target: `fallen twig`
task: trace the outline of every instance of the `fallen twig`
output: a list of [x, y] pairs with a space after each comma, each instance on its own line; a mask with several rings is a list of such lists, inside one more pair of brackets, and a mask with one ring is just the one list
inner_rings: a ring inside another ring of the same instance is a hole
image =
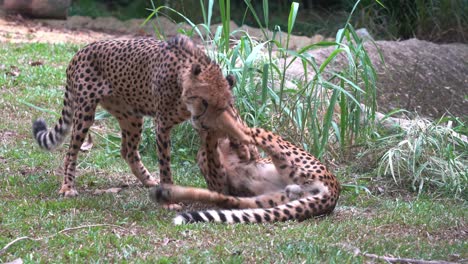
[[451, 262], [440, 260], [423, 260], [419, 259], [403, 258], [392, 257], [386, 256], [382, 256], [374, 254], [362, 252], [359, 248], [346, 244], [337, 244], [339, 247], [352, 252], [355, 256], [360, 255], [370, 258], [384, 261], [388, 263], [401, 263], [422, 264], [456, 264], [455, 262]]
[[4, 246], [0, 251], [0, 255], [4, 254], [9, 247], [19, 241], [27, 239], [31, 240], [35, 240], [27, 236], [22, 236], [24, 237], [20, 237], [15, 239]]
[[20, 241], [25, 240], [40, 241], [45, 239], [49, 239], [58, 235], [59, 234], [63, 233], [80, 229], [95, 227], [114, 227], [124, 229], [126, 228], [117, 225], [107, 224], [94, 224], [92, 225], [85, 225], [69, 228], [64, 229], [54, 234], [44, 237], [38, 238], [34, 238], [27, 236], [19, 237], [13, 240], [4, 246], [0, 251], [0, 255], [3, 255], [8, 249], [10, 247], [16, 243]]
[[403, 258], [398, 258], [385, 256], [381, 256], [374, 254], [367, 253], [363, 253], [362, 255], [369, 258], [377, 259], [385, 261], [391, 263], [402, 263], [423, 264], [457, 264], [454, 262], [450, 262], [439, 260], [423, 260], [419, 259]]

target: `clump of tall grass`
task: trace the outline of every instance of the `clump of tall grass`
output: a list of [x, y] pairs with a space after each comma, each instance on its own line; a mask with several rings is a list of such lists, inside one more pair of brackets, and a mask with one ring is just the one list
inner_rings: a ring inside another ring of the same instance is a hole
[[[245, 1], [247, 10], [256, 20], [263, 35], [263, 39], [255, 39], [242, 30], [230, 30], [230, 0], [218, 0], [222, 23], [212, 32], [211, 17], [215, 1], [211, 0], [206, 4], [201, 0], [201, 7], [204, 19], [202, 24], [196, 25], [181, 13], [168, 7], [162, 6], [154, 9], [147, 21], [156, 16], [174, 12], [184, 18], [193, 29], [184, 32], [190, 36], [197, 36], [202, 40], [209, 55], [221, 64], [225, 71], [236, 75], [238, 83], [235, 93], [237, 97], [237, 105], [246, 122], [254, 126], [262, 126], [271, 129], [296, 142], [319, 158], [326, 153], [337, 153], [340, 157], [352, 143], [361, 138], [365, 138], [370, 129], [375, 111], [375, 71], [360, 38], [356, 34], [348, 19], [343, 27], [337, 34], [336, 41], [315, 43], [297, 50], [290, 49], [289, 44], [299, 7], [298, 3], [292, 2], [286, 29], [270, 25], [268, 0], [262, 1], [262, 16], [258, 15], [251, 1]], [[322, 62], [317, 62], [310, 52], [316, 48], [331, 48], [330, 55]], [[346, 67], [339, 71], [332, 70], [330, 66], [335, 59], [342, 54], [346, 59]], [[304, 73], [300, 78], [291, 78], [289, 74], [293, 65], [301, 65]], [[339, 150], [328, 152], [331, 138], [338, 142]], [[366, 105], [365, 111], [361, 108], [361, 104]]]
[[379, 162], [379, 166], [378, 171], [380, 175], [391, 176], [396, 184], [403, 186], [408, 186], [414, 191], [419, 193], [429, 190], [443, 191], [457, 197], [468, 199], [467, 193], [468, 177], [468, 142], [466, 136], [456, 132], [449, 126], [435, 123], [423, 118], [418, 118], [411, 120], [401, 127], [401, 133], [380, 139], [381, 145], [387, 149]]

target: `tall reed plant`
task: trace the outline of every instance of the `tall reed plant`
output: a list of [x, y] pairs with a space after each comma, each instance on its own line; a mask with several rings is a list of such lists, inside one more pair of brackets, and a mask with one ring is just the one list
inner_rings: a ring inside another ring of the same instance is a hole
[[[320, 158], [326, 153], [335, 153], [337, 157], [345, 157], [349, 147], [355, 142], [367, 137], [373, 122], [375, 110], [375, 71], [360, 38], [356, 34], [348, 19], [343, 27], [337, 34], [335, 41], [314, 43], [297, 50], [290, 49], [290, 42], [299, 7], [298, 3], [292, 2], [286, 29], [269, 25], [269, 8], [268, 1], [262, 1], [262, 16], [258, 15], [251, 1], [245, 0], [246, 12], [251, 12], [264, 36], [258, 40], [241, 29], [230, 31], [230, 0], [218, 0], [222, 23], [213, 29], [211, 22], [215, 0], [199, 1], [205, 22], [196, 25], [181, 13], [168, 7], [163, 6], [155, 8], [147, 20], [171, 12], [180, 15], [193, 29], [185, 32], [190, 36], [200, 38], [204, 44], [208, 54], [220, 64], [226, 72], [235, 74], [239, 83], [235, 91], [237, 98], [237, 105], [246, 122], [254, 126], [262, 126], [272, 129], [293, 141]], [[318, 62], [311, 52], [318, 48], [328, 48], [330, 55], [322, 61]], [[291, 69], [298, 65], [303, 69], [303, 74], [298, 79], [290, 76]], [[340, 57], [344, 58], [345, 67], [338, 69], [331, 66]], [[358, 6], [358, 1], [353, 10]]]

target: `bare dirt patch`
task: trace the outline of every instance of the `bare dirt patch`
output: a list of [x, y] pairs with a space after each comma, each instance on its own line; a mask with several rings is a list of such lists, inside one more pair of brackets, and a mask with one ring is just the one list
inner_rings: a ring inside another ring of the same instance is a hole
[[23, 19], [21, 16], [0, 17], [0, 42], [20, 43], [31, 42], [60, 43], [86, 43], [98, 40], [122, 37], [122, 34], [114, 34], [94, 31], [86, 29], [72, 29], [46, 26], [45, 23], [34, 20]]
[[443, 241], [447, 243], [452, 244], [458, 243], [464, 241], [468, 238], [468, 234], [466, 230], [466, 225], [464, 224], [458, 227], [453, 227], [440, 228], [434, 231], [428, 231], [424, 224], [418, 227], [414, 226], [399, 224], [388, 224], [375, 227], [369, 229], [369, 232], [373, 232], [377, 233], [386, 234], [387, 237], [396, 239], [403, 237], [416, 237], [423, 238], [430, 243], [434, 244], [438, 244]]
[[0, 143], [6, 145], [6, 144], [11, 142], [15, 140], [19, 137], [19, 134], [17, 132], [9, 130], [0, 130]]

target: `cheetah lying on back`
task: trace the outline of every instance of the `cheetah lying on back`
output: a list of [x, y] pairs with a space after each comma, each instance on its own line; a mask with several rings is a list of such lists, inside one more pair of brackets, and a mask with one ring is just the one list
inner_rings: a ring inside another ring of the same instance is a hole
[[67, 77], [62, 115], [53, 129], [47, 130], [46, 123], [41, 118], [33, 123], [33, 134], [39, 145], [46, 149], [51, 150], [60, 145], [71, 130], [70, 146], [64, 161], [64, 177], [60, 192], [65, 196], [74, 196], [78, 194], [75, 188], [75, 172], [79, 150], [94, 120], [96, 108], [99, 104], [117, 119], [121, 128], [121, 156], [125, 159], [134, 175], [146, 186], [153, 186], [159, 183], [150, 174], [141, 161], [138, 149], [141, 138], [144, 116], [154, 117], [159, 162], [160, 178], [161, 183], [172, 183], [170, 164], [170, 132], [173, 126], [182, 122], [190, 117], [190, 113], [181, 98], [183, 88], [196, 89], [207, 86], [221, 95], [229, 91], [229, 82], [233, 78], [225, 78], [217, 64], [211, 61], [209, 57], [186, 37], [178, 36], [166, 42], [148, 38], [125, 40], [110, 40], [93, 43], [78, 51], [70, 63], [66, 71]]
[[[202, 145], [198, 157], [199, 165], [206, 179], [210, 190], [172, 185], [163, 185], [151, 190], [150, 197], [157, 202], [170, 202], [195, 201], [212, 204], [233, 210], [212, 210], [196, 212], [182, 213], [173, 220], [175, 224], [199, 222], [222, 222], [229, 223], [285, 221], [290, 219], [303, 220], [310, 217], [329, 213], [335, 208], [340, 192], [340, 186], [335, 176], [321, 163], [314, 157], [305, 151], [284, 140], [279, 136], [260, 128], [250, 128], [244, 125], [231, 103], [211, 110], [217, 112], [227, 112], [236, 119], [235, 127], [245, 134], [240, 137], [228, 137], [219, 128], [222, 124], [214, 122], [207, 115], [209, 111], [206, 104], [193, 104], [194, 100], [188, 100], [184, 99], [193, 116], [197, 116], [192, 122], [202, 138]], [[264, 160], [260, 159], [255, 147], [245, 147], [250, 144], [261, 148], [270, 156], [272, 160]], [[204, 94], [200, 91], [193, 91], [190, 97], [207, 102], [210, 95]]]

